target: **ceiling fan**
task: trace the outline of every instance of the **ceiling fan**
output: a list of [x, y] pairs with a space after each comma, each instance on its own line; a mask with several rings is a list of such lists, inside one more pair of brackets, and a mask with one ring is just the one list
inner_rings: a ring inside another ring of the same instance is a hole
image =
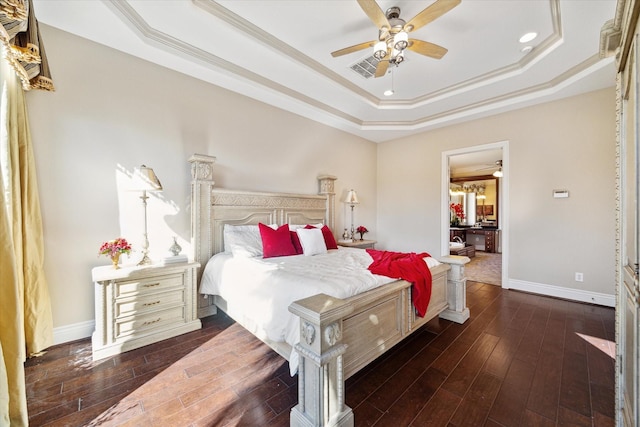
[[491, 169], [497, 169], [491, 174], [495, 177], [502, 177], [503, 175], [502, 169], [503, 163], [502, 165], [502, 160], [497, 160], [494, 165], [488, 165], [488, 167], [480, 168], [481, 169], [476, 169], [476, 171], [479, 171]]
[[341, 56], [372, 47], [374, 48], [374, 57], [379, 61], [376, 68], [375, 77], [384, 76], [390, 64], [398, 66], [404, 59], [404, 53], [405, 49], [436, 59], [440, 59], [447, 53], [447, 49], [436, 44], [416, 39], [408, 39], [408, 33], [416, 30], [433, 21], [460, 4], [461, 0], [437, 0], [407, 22], [400, 17], [400, 8], [395, 6], [390, 8], [384, 13], [375, 0], [357, 0], [362, 9], [378, 28], [378, 39], [362, 43], [335, 51], [330, 54], [334, 57]]

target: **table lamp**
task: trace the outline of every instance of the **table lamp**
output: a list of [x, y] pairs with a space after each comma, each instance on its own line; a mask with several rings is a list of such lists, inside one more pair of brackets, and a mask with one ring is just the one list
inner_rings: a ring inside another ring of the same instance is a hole
[[152, 264], [152, 262], [148, 255], [149, 249], [149, 245], [147, 229], [147, 192], [151, 192], [162, 191], [162, 186], [153, 169], [144, 165], [142, 165], [134, 170], [134, 185], [132, 190], [137, 191], [142, 191], [141, 199], [144, 207], [144, 236], [142, 250], [142, 258], [137, 265], [145, 265]]

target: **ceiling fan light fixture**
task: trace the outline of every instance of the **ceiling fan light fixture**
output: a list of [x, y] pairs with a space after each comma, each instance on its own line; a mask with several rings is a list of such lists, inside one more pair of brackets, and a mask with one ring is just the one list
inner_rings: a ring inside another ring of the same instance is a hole
[[396, 66], [403, 62], [405, 58], [404, 57], [404, 52], [399, 50], [393, 49], [391, 54], [390, 63], [395, 64]]
[[393, 46], [395, 50], [401, 51], [408, 47], [408, 35], [405, 31], [401, 31], [399, 32], [393, 36]]
[[436, 44], [415, 39], [409, 39], [408, 33], [426, 25], [449, 11], [460, 4], [461, 0], [436, 0], [413, 17], [408, 22], [400, 17], [400, 8], [396, 6], [389, 8], [385, 14], [376, 0], [358, 0], [357, 2], [363, 11], [378, 28], [378, 37], [374, 40], [347, 47], [331, 52], [331, 56], [337, 57], [373, 47], [372, 59], [377, 61], [374, 74], [376, 78], [384, 76], [391, 65], [398, 66], [405, 58], [403, 52], [408, 49], [421, 55], [437, 59], [441, 59], [448, 49]]
[[374, 46], [374, 51], [373, 56], [378, 60], [382, 60], [387, 54], [387, 46], [385, 42], [383, 41], [378, 41]]

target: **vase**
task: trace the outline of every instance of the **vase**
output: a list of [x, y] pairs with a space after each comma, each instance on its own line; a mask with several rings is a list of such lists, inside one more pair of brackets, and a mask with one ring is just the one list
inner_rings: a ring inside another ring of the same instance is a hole
[[180, 253], [182, 249], [180, 245], [177, 242], [176, 237], [173, 237], [173, 243], [169, 250], [172, 254], [174, 256], [178, 256]]
[[361, 241], [365, 239], [363, 239], [364, 233], [359, 233], [360, 235], [360, 239], [358, 240], [362, 240]]
[[117, 253], [111, 256], [112, 264], [114, 269], [118, 269], [120, 268], [118, 264], [119, 262], [120, 253]]

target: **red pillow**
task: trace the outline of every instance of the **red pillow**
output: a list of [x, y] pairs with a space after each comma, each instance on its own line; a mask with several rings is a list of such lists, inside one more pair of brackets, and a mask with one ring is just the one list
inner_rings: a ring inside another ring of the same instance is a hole
[[296, 251], [296, 254], [303, 254], [303, 249], [298, 235], [296, 231], [290, 231], [291, 240], [294, 247]]
[[[327, 225], [323, 225], [321, 229], [325, 242], [327, 249], [338, 249], [337, 243], [334, 236], [333, 236], [332, 232]], [[316, 228], [318, 228], [308, 223], [305, 227], [307, 229]]]
[[284, 225], [275, 230], [268, 226], [261, 223], [258, 224], [263, 246], [263, 258], [275, 257], [293, 255], [297, 254], [292, 242], [289, 231], [289, 228], [287, 224]]

